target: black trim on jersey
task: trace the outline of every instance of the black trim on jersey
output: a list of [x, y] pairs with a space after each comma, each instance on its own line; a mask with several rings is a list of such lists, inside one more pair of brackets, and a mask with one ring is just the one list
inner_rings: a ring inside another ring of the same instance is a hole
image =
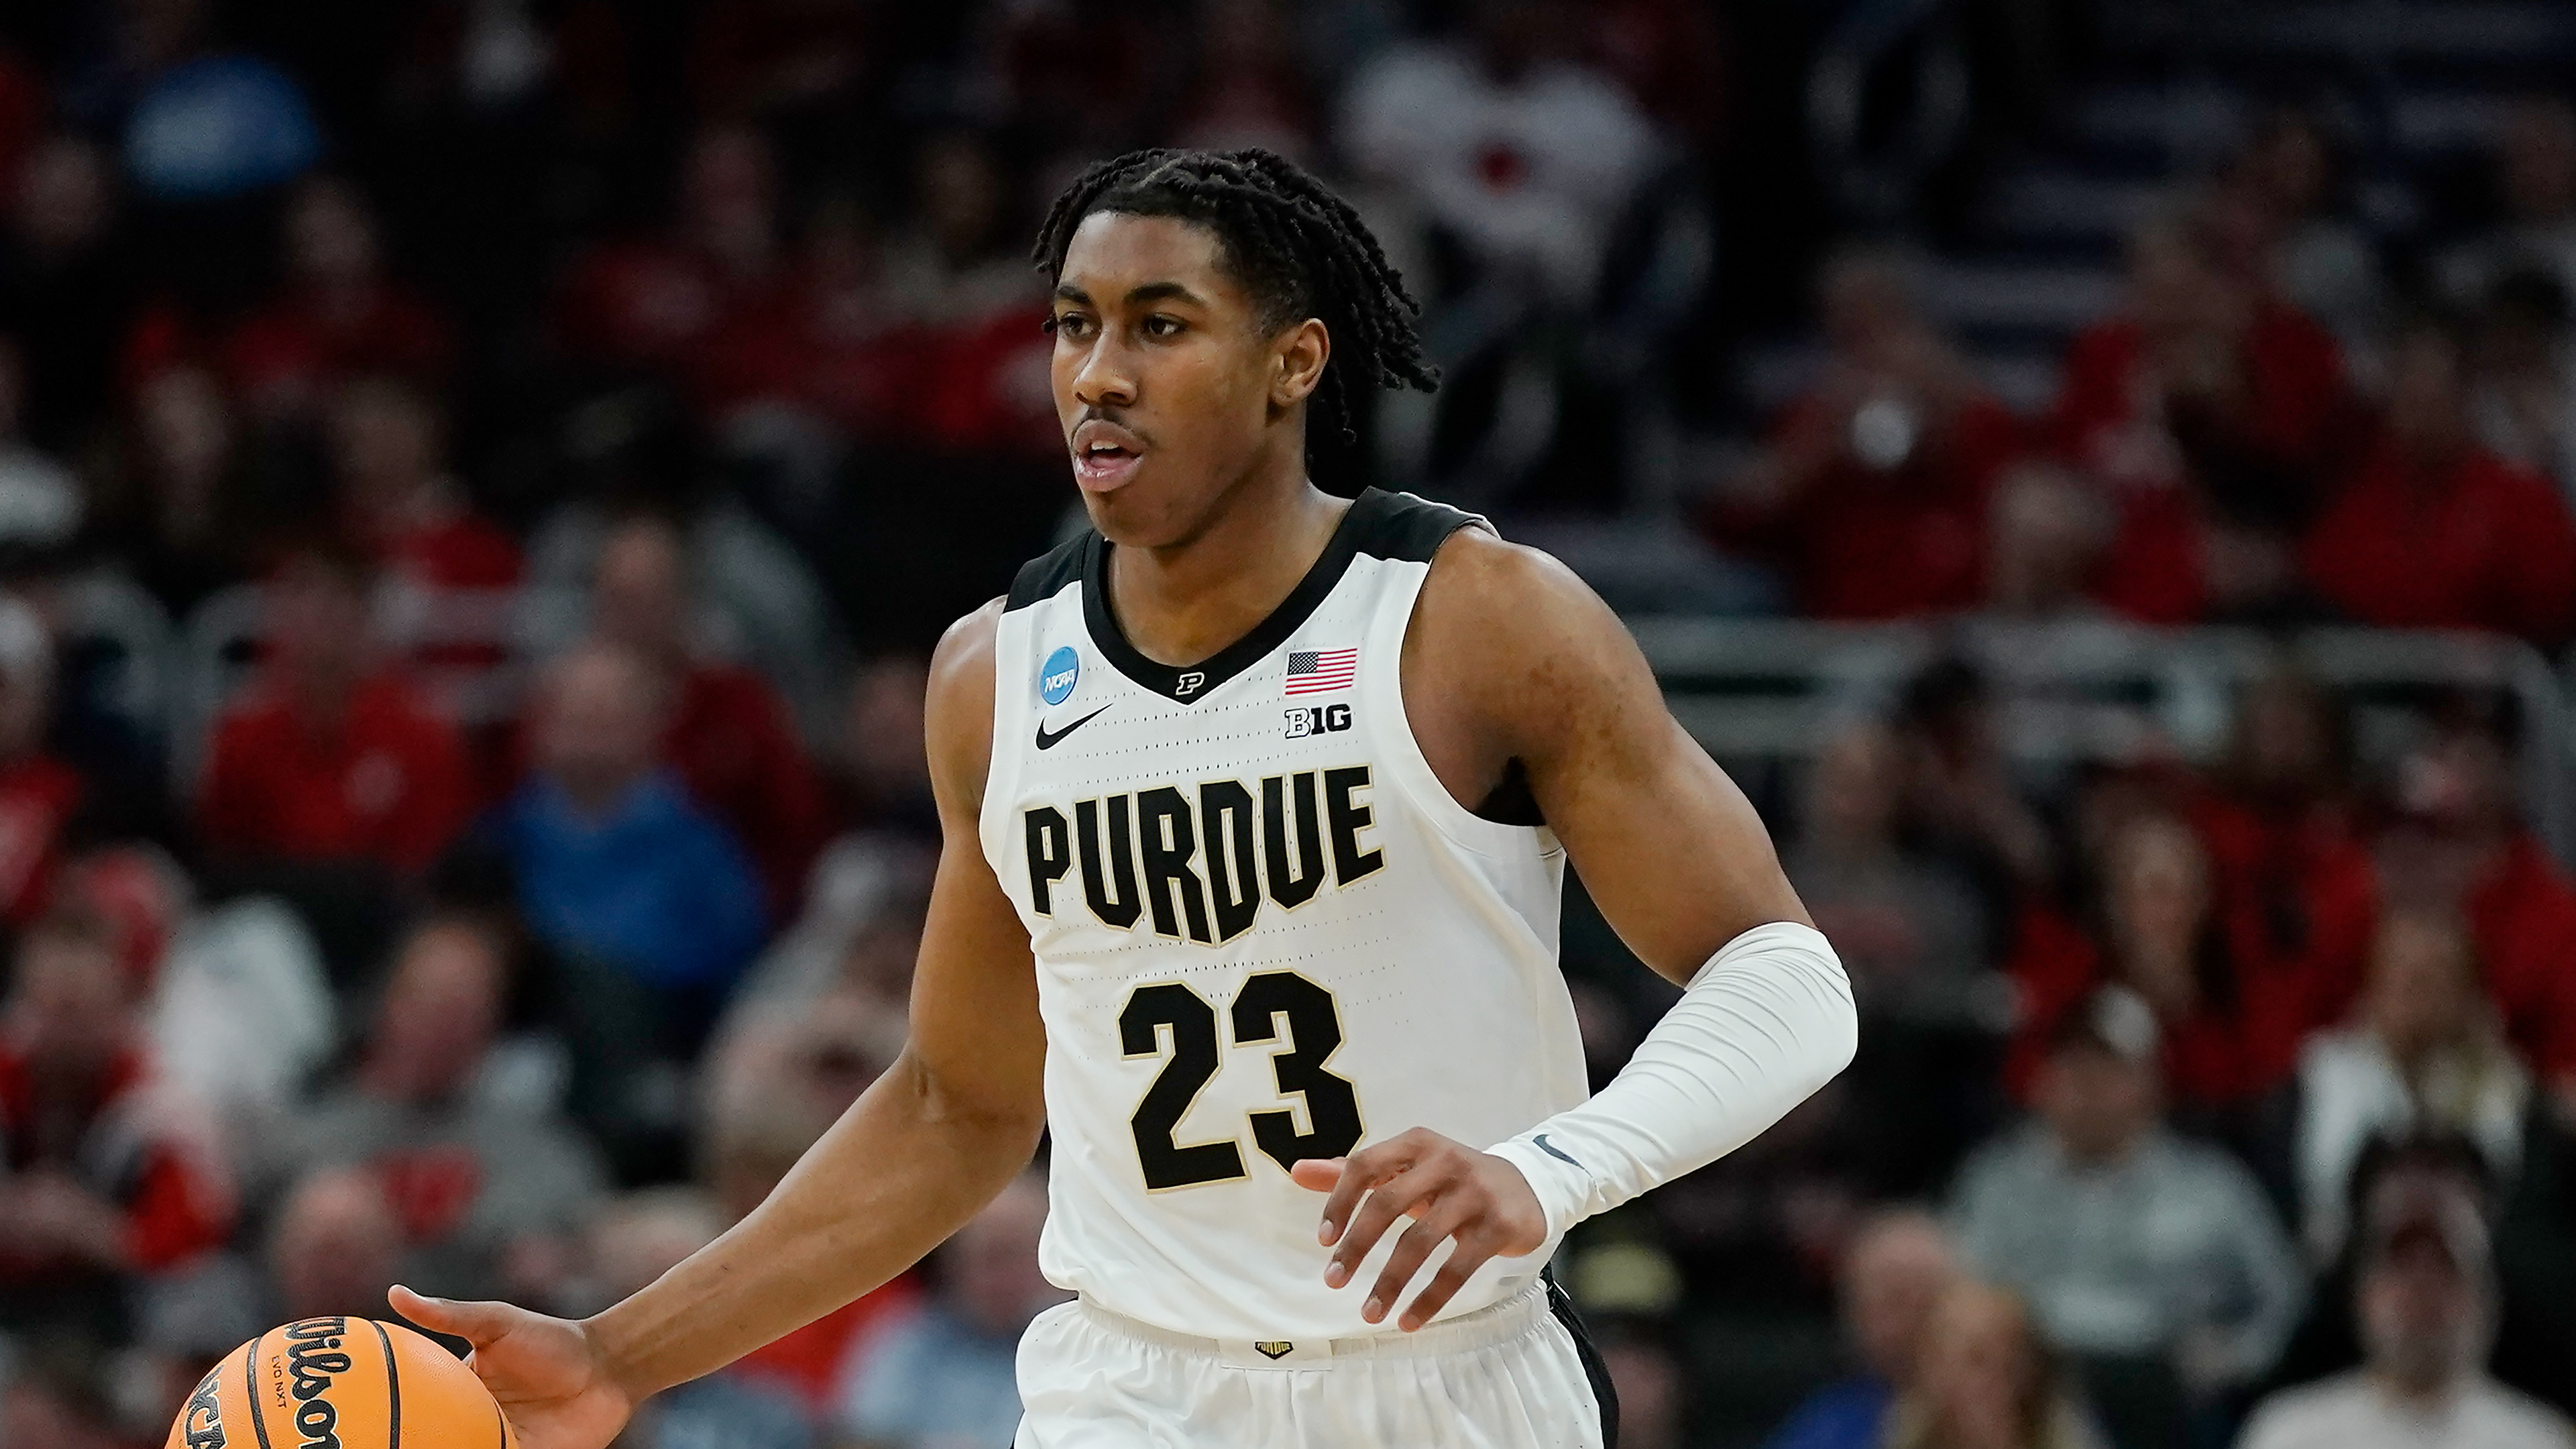
[[1315, 563], [1281, 604], [1245, 635], [1198, 664], [1174, 667], [1149, 659], [1133, 647], [1114, 616], [1106, 589], [1110, 546], [1095, 530], [1022, 568], [1007, 607], [1015, 609], [1051, 596], [1077, 577], [1081, 582], [1087, 631], [1107, 662], [1136, 684], [1182, 703], [1195, 703], [1278, 648], [1326, 599], [1358, 555], [1426, 563], [1450, 534], [1473, 520], [1473, 516], [1432, 502], [1371, 488], [1353, 502]]
[[1071, 539], [1023, 565], [1016, 574], [1006, 602], [1006, 612], [1025, 608], [1052, 596], [1081, 576], [1088, 543], [1096, 534], [1087, 530], [1083, 535]]
[[1615, 1384], [1579, 1313], [1557, 1280], [1552, 1263], [1541, 1272], [1551, 1314], [1567, 1329], [1574, 1342], [1581, 1365], [1593, 1391], [1602, 1416], [1603, 1449], [1618, 1449], [1620, 1412]]

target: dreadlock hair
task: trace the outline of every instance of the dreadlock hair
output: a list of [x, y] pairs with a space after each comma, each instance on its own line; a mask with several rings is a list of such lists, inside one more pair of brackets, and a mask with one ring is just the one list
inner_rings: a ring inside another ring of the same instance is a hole
[[1216, 232], [1228, 272], [1252, 293], [1264, 331], [1272, 333], [1311, 316], [1323, 322], [1334, 346], [1310, 406], [1310, 466], [1319, 440], [1350, 453], [1357, 445], [1355, 388], [1436, 390], [1438, 372], [1423, 359], [1416, 323], [1421, 308], [1354, 209], [1293, 162], [1260, 147], [1224, 152], [1159, 148], [1135, 151], [1088, 167], [1055, 199], [1042, 225], [1032, 252], [1034, 265], [1051, 279], [1060, 278], [1071, 238], [1084, 219], [1097, 212], [1179, 218]]

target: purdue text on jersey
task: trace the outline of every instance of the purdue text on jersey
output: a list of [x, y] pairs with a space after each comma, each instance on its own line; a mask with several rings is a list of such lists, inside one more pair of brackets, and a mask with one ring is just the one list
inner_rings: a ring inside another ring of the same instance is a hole
[[1031, 907], [1038, 915], [1053, 916], [1057, 886], [1080, 861], [1081, 894], [1095, 919], [1121, 930], [1133, 929], [1148, 908], [1155, 934], [1210, 944], [1231, 940], [1253, 926], [1265, 900], [1287, 910], [1306, 904], [1323, 885], [1328, 865], [1334, 886], [1344, 888], [1380, 869], [1384, 856], [1359, 838], [1373, 824], [1373, 811], [1362, 799], [1370, 784], [1370, 769], [1365, 765], [1263, 777], [1254, 788], [1234, 779], [1201, 783], [1192, 791], [1169, 785], [1072, 803], [1071, 817], [1054, 805], [1034, 806], [1023, 813]]

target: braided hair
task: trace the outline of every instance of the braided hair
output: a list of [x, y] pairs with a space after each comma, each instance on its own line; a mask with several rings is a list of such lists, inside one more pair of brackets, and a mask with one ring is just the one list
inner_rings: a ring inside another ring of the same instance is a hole
[[1099, 212], [1177, 218], [1215, 231], [1228, 272], [1252, 294], [1264, 331], [1272, 333], [1312, 316], [1325, 325], [1334, 348], [1310, 405], [1309, 452], [1320, 441], [1348, 452], [1357, 448], [1356, 412], [1365, 400], [1352, 389], [1412, 388], [1429, 393], [1437, 387], [1437, 371], [1423, 358], [1415, 320], [1422, 310], [1355, 210], [1308, 173], [1274, 152], [1258, 148], [1221, 152], [1162, 148], [1141, 150], [1091, 165], [1055, 199], [1038, 233], [1032, 261], [1051, 278], [1060, 277], [1072, 236], [1085, 218]]

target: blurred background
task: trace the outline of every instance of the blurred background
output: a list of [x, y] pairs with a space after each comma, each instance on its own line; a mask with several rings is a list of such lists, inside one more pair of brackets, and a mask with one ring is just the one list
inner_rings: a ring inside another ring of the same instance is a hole
[[[1856, 1068], [1746, 1151], [1582, 1229], [1559, 1267], [1599, 1328], [1627, 1407], [1627, 1446], [2566, 1445], [2576, 1396], [2576, 660], [2575, 7], [2543, 0], [1065, 0], [68, 0], [0, 9], [0, 1444], [17, 1449], [150, 1445], [209, 1358], [285, 1317], [381, 1312], [387, 1282], [584, 1313], [645, 1282], [746, 1211], [898, 1050], [935, 833], [920, 749], [923, 660], [937, 632], [1073, 523], [1026, 244], [1045, 201], [1085, 162], [1145, 143], [1276, 148], [1353, 196], [1421, 296], [1440, 395], [1383, 399], [1325, 486], [1395, 485], [1477, 509], [1566, 559], [1631, 620], [1685, 721], [1755, 797], [1866, 1014]], [[1011, 1344], [1052, 1292], [1034, 1270], [1044, 1193], [1024, 1182], [917, 1272], [725, 1373], [657, 1400], [623, 1442], [638, 1449], [1001, 1446], [1015, 1421]], [[1598, 1082], [1671, 999], [1575, 892], [1564, 948]]]

